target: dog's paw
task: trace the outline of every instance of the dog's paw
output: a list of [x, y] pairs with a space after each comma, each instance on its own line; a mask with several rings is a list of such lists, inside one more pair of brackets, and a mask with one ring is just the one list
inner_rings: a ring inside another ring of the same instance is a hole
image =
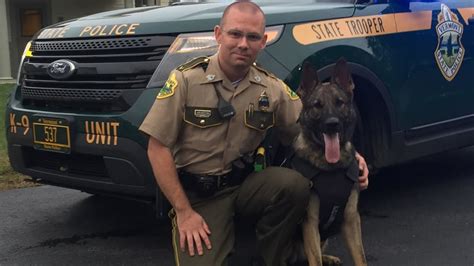
[[323, 255], [322, 257], [323, 265], [326, 266], [338, 266], [342, 265], [342, 261], [337, 257], [329, 255]]

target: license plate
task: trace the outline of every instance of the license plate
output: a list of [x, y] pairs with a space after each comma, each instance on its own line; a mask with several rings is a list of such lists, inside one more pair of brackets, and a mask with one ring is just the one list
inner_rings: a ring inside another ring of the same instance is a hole
[[64, 153], [70, 153], [71, 147], [70, 128], [68, 120], [60, 118], [35, 117], [33, 124], [34, 148], [42, 150]]

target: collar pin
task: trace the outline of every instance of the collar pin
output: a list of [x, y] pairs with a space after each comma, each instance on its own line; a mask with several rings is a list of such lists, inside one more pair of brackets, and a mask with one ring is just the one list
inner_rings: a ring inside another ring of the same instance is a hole
[[215, 75], [211, 74], [210, 74], [206, 76], [207, 80], [210, 81], [214, 80], [215, 79]]

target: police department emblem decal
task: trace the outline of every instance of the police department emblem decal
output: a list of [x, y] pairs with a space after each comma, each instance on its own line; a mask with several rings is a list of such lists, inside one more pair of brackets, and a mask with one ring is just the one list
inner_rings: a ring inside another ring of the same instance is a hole
[[452, 81], [455, 77], [462, 64], [465, 51], [461, 41], [463, 33], [463, 26], [459, 21], [458, 17], [445, 4], [441, 4], [441, 10], [438, 16], [438, 25], [436, 26], [436, 30], [438, 37], [438, 45], [435, 51], [434, 55], [439, 68], [446, 80]]

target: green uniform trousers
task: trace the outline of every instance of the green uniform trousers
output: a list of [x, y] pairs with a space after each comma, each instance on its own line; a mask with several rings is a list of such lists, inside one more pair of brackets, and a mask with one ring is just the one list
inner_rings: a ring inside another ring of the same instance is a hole
[[257, 221], [256, 225], [257, 253], [267, 266], [286, 265], [286, 260], [290, 252], [290, 244], [298, 225], [305, 213], [309, 199], [310, 187], [309, 181], [297, 172], [290, 169], [278, 167], [269, 167], [260, 172], [249, 175], [241, 185], [225, 189], [208, 198], [202, 199], [196, 199], [190, 198], [193, 207], [205, 220], [211, 230], [210, 240], [213, 248], [208, 251], [203, 242], [204, 254], [191, 257], [187, 252], [182, 252], [179, 247], [179, 233], [176, 223], [176, 218], [172, 211], [170, 216], [173, 224], [173, 243], [176, 265], [181, 266], [214, 266], [227, 265], [227, 259], [234, 247], [234, 214], [249, 217], [254, 217]]

